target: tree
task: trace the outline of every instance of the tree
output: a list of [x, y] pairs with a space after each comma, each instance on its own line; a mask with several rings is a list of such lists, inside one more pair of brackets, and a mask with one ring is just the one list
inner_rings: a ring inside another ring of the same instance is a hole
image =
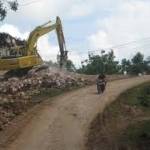
[[150, 56], [144, 61], [145, 66], [145, 70], [149, 75], [150, 73]]
[[118, 73], [119, 69], [119, 65], [118, 67], [119, 62], [117, 61], [115, 61], [115, 56], [113, 50], [112, 50], [109, 52], [108, 53], [105, 58], [104, 61], [104, 73], [111, 74]]
[[132, 63], [135, 64], [142, 64], [144, 60], [144, 55], [139, 52], [137, 53], [136, 54], [132, 59]]
[[7, 0], [0, 0], [0, 21], [3, 21], [5, 18], [7, 14], [7, 12], [9, 9], [15, 11], [17, 11], [18, 7], [18, 0], [12, 0], [14, 1], [10, 0], [5, 1]]
[[109, 51], [111, 52], [105, 53], [105, 52], [103, 49], [101, 52], [101, 55], [89, 55], [89, 57], [87, 61], [86, 59], [86, 64], [82, 65], [82, 69], [81, 67], [78, 71], [83, 73], [90, 74], [98, 74], [102, 73], [111, 74], [118, 73], [119, 69], [118, 63], [119, 62], [115, 61], [115, 58], [113, 50]]
[[125, 57], [123, 60], [122, 58], [121, 64], [121, 68], [122, 72], [127, 71], [129, 73], [130, 72], [131, 62], [131, 61], [126, 59]]
[[126, 71], [130, 74], [136, 74], [136, 75], [140, 73], [150, 73], [150, 57], [148, 57], [145, 61], [144, 59], [144, 55], [141, 53], [139, 52], [135, 54], [131, 60], [128, 60], [124, 58], [125, 59], [122, 59], [121, 65], [122, 71]]
[[131, 73], [134, 74], [143, 73], [145, 71], [144, 67], [145, 69], [146, 65], [144, 62], [144, 55], [139, 52], [137, 53], [136, 54], [132, 59], [131, 62], [132, 60]]
[[120, 73], [126, 71], [127, 71], [128, 74], [136, 74], [136, 75], [140, 73], [146, 73], [150, 74], [150, 57], [149, 57], [145, 60], [143, 54], [139, 52], [135, 54], [131, 60], [125, 58], [123, 59], [122, 60], [120, 65], [118, 61], [115, 61], [115, 56], [113, 50], [107, 53], [103, 50], [102, 49], [101, 55], [96, 55], [90, 54], [88, 59], [82, 62], [82, 67], [77, 70], [80, 73], [91, 74], [95, 75], [94, 74], [106, 73], [104, 74], [115, 74]]

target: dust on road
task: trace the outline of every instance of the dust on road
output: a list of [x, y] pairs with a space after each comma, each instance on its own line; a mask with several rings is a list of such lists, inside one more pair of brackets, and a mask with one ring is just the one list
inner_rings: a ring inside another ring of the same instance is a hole
[[139, 77], [128, 79], [120, 80], [108, 83], [106, 92], [102, 95], [96, 95], [96, 87], [92, 86], [80, 89], [76, 91], [65, 94], [54, 98], [54, 101], [50, 102], [42, 103], [40, 111], [36, 112], [36, 115], [33, 115], [32, 119], [25, 125], [24, 129], [9, 146], [6, 150], [84, 150], [84, 144], [86, 139], [88, 128], [91, 122], [99, 112], [102, 112], [107, 105], [116, 99], [117, 96], [125, 90], [144, 82], [150, 81], [150, 76], [142, 76], [144, 77]]

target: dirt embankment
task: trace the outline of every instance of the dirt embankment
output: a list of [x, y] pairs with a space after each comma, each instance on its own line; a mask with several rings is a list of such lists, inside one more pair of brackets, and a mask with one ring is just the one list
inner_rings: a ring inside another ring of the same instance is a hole
[[[96, 95], [96, 89], [95, 85], [77, 90], [54, 98], [46, 101], [40, 105], [25, 117], [23, 123], [17, 122], [17, 127], [19, 124], [18, 130], [14, 130], [12, 125], [9, 133], [9, 138], [5, 138], [8, 133], [2, 134], [0, 139], [1, 143], [0, 146], [2, 150], [6, 149], [11, 150], [54, 150], [84, 150], [85, 139], [89, 126], [91, 122], [99, 112], [103, 112], [104, 108], [118, 97], [119, 94], [128, 89], [134, 86], [144, 82], [150, 81], [150, 76], [139, 77], [130, 79], [120, 80], [108, 83], [106, 92], [102, 95]], [[5, 143], [5, 139], [9, 139], [10, 144]]]
[[150, 146], [150, 109], [149, 111], [150, 105], [150, 81], [149, 83], [143, 84], [139, 86], [129, 90], [122, 94], [118, 97], [117, 101], [116, 101], [106, 108], [102, 114], [98, 114], [94, 121], [92, 122], [89, 133], [88, 138], [86, 145], [88, 150], [110, 150], [110, 146], [112, 150], [132, 150], [130, 149], [138, 150], [149, 150]]

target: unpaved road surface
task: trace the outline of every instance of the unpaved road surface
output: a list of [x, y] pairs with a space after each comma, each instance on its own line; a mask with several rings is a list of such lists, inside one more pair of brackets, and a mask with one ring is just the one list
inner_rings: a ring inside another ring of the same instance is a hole
[[54, 101], [49, 102], [49, 100], [40, 106], [40, 110], [33, 115], [29, 122], [24, 126], [20, 133], [16, 138], [9, 146], [6, 150], [84, 150], [84, 145], [88, 128], [91, 122], [96, 116], [98, 113], [103, 111], [106, 106], [111, 102], [116, 99], [119, 94], [127, 89], [144, 82], [150, 81], [150, 76], [146, 76], [142, 77], [138, 77], [134, 78], [115, 81], [108, 83], [106, 92], [102, 95], [97, 95], [95, 86], [92, 86], [77, 90], [54, 98]]

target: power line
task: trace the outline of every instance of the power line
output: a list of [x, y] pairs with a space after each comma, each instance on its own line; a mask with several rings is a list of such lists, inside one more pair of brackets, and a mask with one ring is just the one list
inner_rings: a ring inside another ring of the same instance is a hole
[[27, 6], [32, 4], [40, 2], [42, 0], [34, 0], [29, 2], [21, 4], [19, 5], [22, 7]]
[[[150, 37], [146, 37], [148, 38], [145, 38], [138, 40], [133, 41], [122, 44], [116, 45], [111, 47], [105, 48], [104, 47], [104, 51], [106, 49], [111, 49], [118, 48], [122, 49], [123, 48], [127, 48], [127, 46], [131, 46], [132, 43], [132, 45], [135, 44], [133, 45], [137, 44], [136, 45], [140, 43], [138, 42], [142, 43], [140, 42], [149, 42], [148, 45], [150, 43], [149, 39], [150, 41]], [[102, 49], [91, 51], [88, 52], [95, 52], [100, 51], [103, 49], [101, 48]], [[142, 44], [141, 46], [138, 46], [141, 47], [143, 45], [144, 45], [146, 44]], [[136, 49], [134, 48], [130, 48], [131, 49]], [[137, 47], [137, 48], [138, 48], [139, 47]], [[129, 48], [128, 48], [128, 49], [129, 49]]]
[[150, 40], [150, 37], [146, 37], [148, 38], [144, 38], [142, 39], [136, 40], [129, 42], [117, 45], [116, 45], [110, 48], [118, 48], [123, 46], [130, 45], [135, 43], [144, 41], [149, 40]]
[[[133, 50], [142, 49], [146, 47], [147, 48], [149, 48], [150, 47], [150, 41], [146, 41], [149, 42], [149, 43], [145, 43], [144, 45], [144, 43], [138, 46], [127, 48], [129, 50]], [[98, 49], [100, 50], [93, 50], [89, 51], [91, 50], [87, 51], [77, 52], [75, 53], [82, 54], [87, 54], [92, 53], [101, 52], [102, 49]], [[120, 47], [120, 49], [126, 48], [126, 46], [122, 47], [124, 46]], [[106, 50], [112, 49], [112, 47], [110, 48], [106, 48]], [[113, 46], [117, 48], [119, 47], [115, 46]], [[70, 51], [71, 54], [73, 51]], [[131, 42], [130, 41], [130, 43], [131, 43]], [[105, 49], [104, 48], [104, 50], [105, 50]]]
[[[108, 49], [121, 48], [119, 49], [124, 48], [125, 48], [132, 45], [136, 45], [140, 43], [138, 42], [142, 43], [140, 42], [150, 42], [149, 39], [150, 41], [150, 37], [143, 39], [129, 42], [127, 43], [116, 45], [111, 47], [105, 48], [103, 49]], [[101, 51], [102, 47], [100, 50], [94, 50], [97, 51]], [[142, 45], [144, 45], [143, 43]]]
[[141, 49], [148, 48], [150, 47], [150, 43], [146, 43], [148, 44], [144, 44], [142, 47], [142, 45], [137, 47], [130, 48], [128, 49], [135, 50]]
[[[130, 49], [141, 48], [142, 46], [142, 45], [145, 45], [150, 44], [150, 37], [147, 37], [142, 39], [132, 41], [117, 45], [111, 46], [113, 47], [104, 48], [105, 51], [105, 49], [109, 50], [107, 49], [121, 48], [119, 49], [126, 48], [128, 46], [135, 45], [139, 45], [139, 41], [140, 43], [143, 42], [143, 44], [142, 43], [141, 46], [139, 46], [132, 48], [127, 48]], [[87, 51], [77, 52], [79, 54], [83, 54], [87, 53], [88, 54], [90, 52], [98, 52], [102, 50], [102, 48], [101, 48], [97, 50], [92, 51], [94, 50]], [[69, 51], [72, 52], [74, 51]]]

